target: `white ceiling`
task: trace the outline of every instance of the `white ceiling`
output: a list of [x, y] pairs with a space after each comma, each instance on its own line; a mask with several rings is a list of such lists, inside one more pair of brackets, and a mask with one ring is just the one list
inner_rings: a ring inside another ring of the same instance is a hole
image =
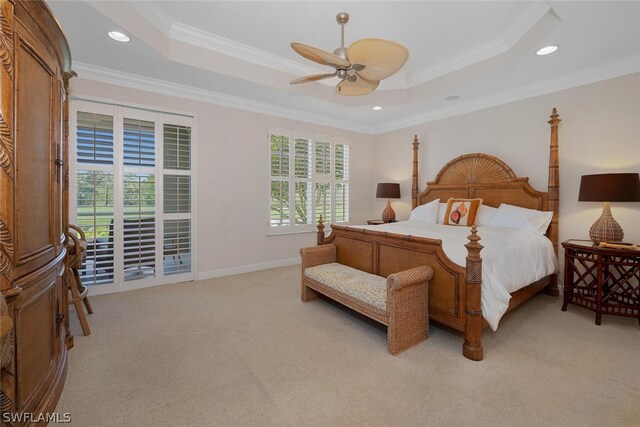
[[[271, 1], [140, 1], [48, 1], [70, 42], [75, 70], [83, 77], [350, 129], [373, 134], [482, 108], [640, 71], [640, 1], [440, 1], [275, 2]], [[390, 39], [408, 47], [411, 57], [400, 71], [383, 82], [373, 94], [357, 97], [339, 96], [333, 91], [338, 79], [292, 86], [287, 82], [303, 75], [332, 71], [297, 55], [288, 45], [294, 40], [331, 51], [340, 45], [340, 29], [334, 16], [344, 10], [352, 16], [345, 28], [345, 44], [367, 37]], [[106, 32], [117, 28], [133, 37], [131, 43], [116, 43], [106, 37]], [[541, 58], [534, 51], [549, 43], [561, 46], [556, 53]], [[372, 112], [372, 105], [384, 105], [384, 111]], [[453, 95], [461, 97], [453, 102], [444, 99]]]

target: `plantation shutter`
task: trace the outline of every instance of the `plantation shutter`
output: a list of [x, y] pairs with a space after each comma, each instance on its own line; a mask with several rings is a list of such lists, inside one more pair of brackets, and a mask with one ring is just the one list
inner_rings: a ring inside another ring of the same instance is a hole
[[316, 175], [315, 194], [315, 222], [319, 222], [320, 216], [328, 223], [332, 221], [331, 210], [331, 145], [329, 142], [315, 141], [315, 171]]
[[[191, 256], [192, 250], [191, 223], [190, 219], [164, 220], [163, 256], [164, 262], [164, 275], [175, 274], [187, 271], [191, 271]], [[172, 263], [167, 262], [171, 259]]]
[[331, 144], [327, 142], [316, 141], [315, 146], [315, 170], [316, 174], [320, 177], [324, 176], [326, 177], [330, 175], [331, 171]]
[[175, 213], [191, 213], [191, 177], [187, 175], [178, 175], [164, 174], [164, 214]]
[[311, 224], [312, 218], [312, 209], [311, 204], [312, 190], [311, 173], [312, 159], [311, 140], [299, 138], [295, 140], [294, 171], [294, 182], [295, 186], [293, 195], [294, 199], [295, 219], [295, 224]]
[[110, 115], [78, 111], [76, 115], [76, 161], [79, 165], [76, 175], [76, 195], [77, 215], [76, 224], [84, 231], [87, 242], [87, 253], [85, 261], [80, 272], [82, 284], [87, 285], [106, 283], [113, 281], [114, 263], [114, 242], [113, 238], [114, 194], [113, 168], [114, 156], [114, 118]]
[[128, 165], [147, 166], [151, 167], [155, 166], [155, 124], [149, 121], [125, 118], [123, 125], [124, 130], [123, 141], [124, 152], [123, 155], [124, 164]]
[[319, 222], [321, 214], [324, 221], [331, 222], [331, 183], [322, 183], [318, 182], [315, 186], [315, 221]]
[[129, 281], [156, 276], [156, 213], [155, 209], [156, 201], [156, 187], [155, 176], [156, 150], [155, 123], [151, 121], [135, 119], [124, 117], [123, 122], [123, 163], [124, 167], [123, 186], [123, 253], [124, 261], [123, 266], [124, 280]]
[[344, 144], [335, 144], [335, 192], [335, 209], [334, 222], [346, 222], [350, 221], [349, 212], [349, 146]]
[[191, 170], [191, 127], [168, 124], [164, 124], [163, 129], [163, 133], [164, 141], [163, 145], [164, 153], [164, 169], [187, 170]]
[[192, 207], [191, 202], [192, 196], [191, 181], [191, 127], [164, 123], [163, 130], [164, 166], [163, 199], [164, 222], [163, 245], [164, 274], [168, 275], [191, 271], [192, 265]]
[[123, 178], [124, 190], [123, 205], [124, 203], [123, 228], [124, 254], [124, 280], [128, 281], [155, 275], [155, 251], [156, 229], [155, 206], [155, 178], [153, 174], [135, 173], [126, 173]]
[[114, 266], [114, 225], [113, 221], [114, 213], [114, 189], [113, 174], [109, 172], [86, 170], [77, 170], [77, 225], [84, 231], [87, 242], [87, 255], [81, 271], [81, 280], [84, 285], [89, 285], [112, 282], [113, 278]]
[[114, 145], [113, 136], [113, 117], [108, 115], [79, 112], [77, 114], [77, 163], [104, 164], [113, 164]]
[[272, 134], [270, 137], [270, 188], [271, 192], [270, 199], [270, 226], [285, 226], [290, 224], [290, 201], [289, 184], [290, 156], [289, 137], [285, 135], [278, 135]]

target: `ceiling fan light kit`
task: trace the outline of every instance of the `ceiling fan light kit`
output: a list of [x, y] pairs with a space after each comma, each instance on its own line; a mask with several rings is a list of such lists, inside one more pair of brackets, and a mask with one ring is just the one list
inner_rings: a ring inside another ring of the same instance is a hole
[[407, 61], [409, 54], [408, 50], [401, 44], [388, 40], [372, 38], [362, 39], [351, 44], [347, 49], [344, 45], [344, 26], [349, 20], [349, 13], [343, 12], [336, 15], [336, 20], [341, 27], [341, 46], [330, 53], [312, 46], [295, 42], [291, 43], [292, 49], [302, 56], [317, 63], [334, 67], [336, 72], [301, 77], [290, 82], [290, 84], [306, 83], [333, 77], [337, 77], [341, 80], [336, 87], [336, 92], [341, 95], [352, 96], [359, 96], [373, 92], [378, 86], [380, 81], [392, 75], [400, 69]]

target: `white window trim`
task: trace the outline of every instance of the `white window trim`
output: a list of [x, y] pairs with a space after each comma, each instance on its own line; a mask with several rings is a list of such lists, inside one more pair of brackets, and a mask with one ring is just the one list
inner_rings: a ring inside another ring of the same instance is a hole
[[[94, 97], [80, 98], [70, 98], [69, 122], [69, 215], [71, 223], [77, 223], [77, 174], [80, 165], [82, 170], [89, 170], [113, 172], [114, 188], [114, 217], [122, 219], [122, 180], [125, 168], [129, 172], [154, 174], [156, 183], [156, 201], [155, 205], [156, 219], [156, 245], [156, 266], [163, 266], [163, 238], [164, 220], [191, 218], [191, 272], [165, 275], [162, 268], [158, 268], [155, 276], [147, 278], [124, 282], [120, 268], [114, 268], [113, 283], [91, 285], [91, 295], [97, 295], [143, 288], [152, 286], [198, 280], [198, 232], [197, 211], [198, 175], [197, 164], [198, 152], [197, 117], [193, 114], [181, 112], [172, 112], [138, 104], [125, 105], [115, 100]], [[83, 111], [114, 116], [114, 165], [98, 165], [78, 164], [77, 159], [77, 111]], [[156, 139], [156, 167], [134, 166], [124, 166], [122, 162], [124, 144], [115, 142], [116, 138], [121, 138], [123, 127], [123, 119], [128, 113], [130, 118], [153, 121], [155, 125]], [[164, 169], [163, 148], [157, 149], [163, 142], [160, 137], [164, 123], [191, 127], [191, 171]], [[163, 175], [166, 173], [191, 176], [191, 214], [163, 214]], [[122, 266], [124, 243], [121, 237], [121, 221], [114, 221], [114, 266]]]
[[[270, 160], [266, 162], [267, 170], [267, 182], [266, 189], [267, 199], [265, 215], [267, 226], [267, 236], [317, 232], [316, 213], [316, 208], [314, 200], [316, 183], [329, 183], [331, 187], [331, 218], [322, 218], [325, 225], [336, 223], [335, 218], [336, 197], [335, 184], [341, 182], [348, 183], [349, 192], [351, 191], [351, 142], [343, 137], [334, 137], [323, 134], [315, 134], [297, 130], [269, 127], [267, 135], [267, 156]], [[272, 134], [289, 136], [289, 177], [283, 181], [289, 182], [289, 208], [290, 224], [275, 227], [270, 224], [271, 212], [271, 160], [270, 138]], [[295, 204], [293, 188], [296, 180], [295, 175], [295, 139], [305, 139], [311, 141], [311, 179], [310, 177], [312, 199], [311, 204], [311, 210], [308, 214], [311, 218], [311, 224], [295, 224]], [[330, 162], [331, 166], [329, 177], [324, 176], [318, 177], [315, 171], [316, 160], [315, 141], [330, 143]], [[344, 145], [349, 146], [348, 171], [348, 178], [344, 180], [335, 180], [335, 145]], [[350, 223], [351, 207], [351, 197], [349, 193], [348, 209], [349, 217], [346, 221], [339, 221], [340, 225]]]

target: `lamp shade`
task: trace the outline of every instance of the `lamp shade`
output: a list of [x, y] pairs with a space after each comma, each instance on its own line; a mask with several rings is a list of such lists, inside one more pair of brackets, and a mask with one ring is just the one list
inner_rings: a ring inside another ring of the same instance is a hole
[[582, 175], [579, 193], [579, 201], [606, 202], [636, 202], [640, 201], [640, 175], [637, 173], [611, 173], [607, 174]]
[[400, 187], [399, 183], [378, 183], [377, 188], [376, 197], [379, 198], [396, 199], [400, 198]]

